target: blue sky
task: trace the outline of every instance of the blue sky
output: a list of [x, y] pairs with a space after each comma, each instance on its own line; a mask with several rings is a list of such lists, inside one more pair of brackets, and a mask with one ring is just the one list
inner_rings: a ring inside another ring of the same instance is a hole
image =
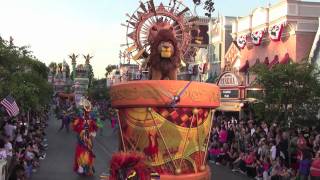
[[[65, 59], [69, 63], [68, 55], [72, 53], [81, 54], [85, 54], [89, 53], [93, 55], [92, 64], [97, 78], [104, 78], [105, 68], [108, 64], [113, 64], [118, 63], [118, 55], [120, 48], [120, 44], [125, 43], [125, 29], [119, 24], [126, 21], [126, 13], [132, 14], [139, 5], [139, 0], [39, 0], [0, 0], [0, 34], [4, 39], [9, 39], [9, 36], [13, 36], [17, 45], [30, 45], [34, 55], [47, 64], [53, 61], [61, 62]], [[254, 9], [260, 6], [267, 6], [268, 3], [273, 4], [281, 0], [215, 0], [216, 8], [216, 14], [231, 16], [242, 16], [247, 15]], [[192, 0], [183, 0], [183, 3], [193, 9]], [[80, 58], [78, 63], [84, 63], [84, 59]], [[159, 4], [160, 0], [155, 0], [155, 4]], [[163, 0], [164, 3], [168, 3], [168, 0]]]

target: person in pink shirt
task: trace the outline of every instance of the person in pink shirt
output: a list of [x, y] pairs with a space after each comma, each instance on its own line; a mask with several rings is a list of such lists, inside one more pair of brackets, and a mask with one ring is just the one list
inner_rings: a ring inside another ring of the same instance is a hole
[[311, 180], [320, 180], [320, 152], [319, 150], [316, 154], [316, 155], [311, 164], [310, 172]]
[[223, 126], [220, 131], [219, 134], [219, 141], [222, 145], [223, 144], [227, 142], [228, 135], [227, 131], [224, 126]]
[[213, 144], [212, 148], [209, 150], [209, 157], [210, 161], [214, 163], [218, 163], [219, 162], [219, 158], [221, 153], [221, 148], [217, 145], [219, 144]]

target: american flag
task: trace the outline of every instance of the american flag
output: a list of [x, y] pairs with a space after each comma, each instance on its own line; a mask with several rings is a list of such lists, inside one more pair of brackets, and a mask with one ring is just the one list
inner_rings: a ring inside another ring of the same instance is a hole
[[10, 96], [8, 96], [1, 101], [0, 104], [4, 106], [6, 109], [6, 110], [10, 117], [13, 117], [19, 114], [19, 108], [16, 103], [14, 99], [14, 98], [9, 95]]

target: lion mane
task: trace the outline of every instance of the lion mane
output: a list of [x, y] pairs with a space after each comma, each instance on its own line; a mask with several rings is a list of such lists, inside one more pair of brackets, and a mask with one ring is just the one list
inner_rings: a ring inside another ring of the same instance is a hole
[[[173, 80], [177, 79], [177, 72], [181, 62], [180, 56], [182, 55], [180, 53], [181, 51], [178, 45], [178, 42], [174, 34], [172, 29], [161, 29], [157, 34], [154, 39], [151, 43], [150, 47], [151, 51], [150, 53], [148, 65], [149, 65], [149, 70], [151, 70], [151, 79], [161, 79], [170, 78], [168, 79]], [[163, 42], [171, 42], [174, 48], [174, 51], [172, 56], [170, 59], [166, 59], [162, 58], [160, 53], [158, 49], [160, 45]], [[153, 76], [158, 76], [156, 77]]]

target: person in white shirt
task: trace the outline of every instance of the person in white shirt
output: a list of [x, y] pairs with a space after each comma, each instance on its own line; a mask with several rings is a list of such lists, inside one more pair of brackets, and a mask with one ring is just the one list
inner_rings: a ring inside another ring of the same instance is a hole
[[9, 141], [12, 141], [13, 140], [15, 131], [17, 127], [14, 125], [13, 124], [10, 120], [9, 123], [8, 121], [4, 127], [4, 129], [6, 136], [10, 137], [9, 138]]
[[268, 124], [267, 126], [266, 122], [263, 121], [261, 124], [261, 128], [263, 129], [266, 134], [268, 134], [269, 130], [268, 129]]
[[276, 146], [274, 141], [273, 141], [269, 144], [271, 144], [270, 155], [271, 153], [271, 160], [274, 160], [272, 161], [276, 160], [276, 150], [277, 152]]
[[2, 160], [6, 160], [7, 159], [7, 155], [5, 147], [5, 141], [2, 139], [0, 139], [0, 159]]
[[251, 137], [255, 132], [254, 120], [253, 122], [253, 120], [249, 120], [248, 123], [250, 130]]
[[8, 137], [6, 137], [4, 138], [5, 144], [5, 149], [8, 157], [12, 157], [13, 155], [13, 149], [12, 144], [9, 140]]

